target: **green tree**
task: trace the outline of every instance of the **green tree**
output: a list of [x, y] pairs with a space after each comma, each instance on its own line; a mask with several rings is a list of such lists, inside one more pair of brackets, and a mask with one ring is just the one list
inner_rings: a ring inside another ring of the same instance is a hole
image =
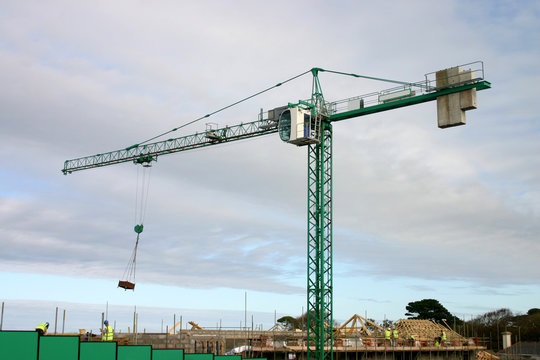
[[383, 329], [391, 328], [393, 325], [393, 321], [386, 319], [385, 318], [381, 324], [381, 327], [385, 328]]
[[284, 316], [279, 319], [276, 321], [280, 324], [287, 330], [290, 331], [295, 329], [298, 328], [298, 323], [297, 319], [291, 316]]
[[[286, 330], [296, 330], [294, 329], [307, 330], [307, 320], [308, 314], [307, 312], [297, 317], [289, 316], [284, 316], [276, 321], [281, 324]], [[340, 325], [337, 320], [333, 320], [332, 326], [336, 327]]]
[[511, 320], [507, 330], [518, 336], [518, 341], [538, 341], [540, 338], [540, 309], [534, 308], [528, 311], [526, 315], [517, 315], [511, 318]]
[[470, 322], [476, 326], [485, 326], [483, 327], [500, 326], [505, 327], [509, 325], [514, 315], [513, 314], [510, 309], [504, 308], [488, 312], [482, 315], [478, 316]]
[[529, 310], [528, 309], [527, 315], [533, 315], [540, 314], [540, 309], [538, 308], [533, 308]]
[[432, 299], [424, 299], [419, 301], [411, 302], [406, 306], [407, 313], [405, 315], [412, 319], [430, 320], [434, 321], [438, 323], [443, 323], [443, 321], [449, 324], [460, 324], [463, 322], [461, 320], [450, 313], [438, 300]]
[[502, 349], [501, 333], [506, 330], [512, 334], [512, 338], [522, 342], [529, 341], [538, 341], [540, 338], [540, 309], [536, 308], [532, 308], [525, 314], [513, 314], [511, 310], [506, 308], [501, 308], [478, 316], [465, 323], [464, 330], [471, 332], [471, 335], [479, 337], [488, 348], [496, 351]]

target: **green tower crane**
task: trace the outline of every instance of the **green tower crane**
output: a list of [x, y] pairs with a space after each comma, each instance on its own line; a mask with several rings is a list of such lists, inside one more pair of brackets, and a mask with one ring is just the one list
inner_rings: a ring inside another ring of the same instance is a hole
[[[144, 165], [156, 161], [158, 156], [226, 143], [271, 134], [277, 132], [282, 140], [298, 146], [308, 146], [307, 275], [307, 359], [333, 360], [333, 263], [332, 180], [332, 123], [339, 121], [430, 101], [437, 100], [438, 127], [443, 128], [465, 124], [465, 111], [476, 108], [476, 91], [490, 88], [491, 84], [484, 79], [484, 67], [482, 62], [475, 62], [426, 74], [423, 80], [411, 83], [314, 68], [287, 81], [309, 73], [313, 76], [311, 100], [288, 104], [265, 112], [261, 111], [256, 121], [220, 128], [207, 127], [206, 131], [185, 136], [150, 143], [153, 139], [180, 129], [174, 129], [140, 144], [135, 144], [124, 149], [65, 161], [62, 173], [67, 174], [77, 171], [127, 162]], [[390, 89], [333, 102], [325, 102], [318, 76], [320, 72], [326, 72], [394, 83], [399, 85]], [[190, 122], [201, 120], [240, 102], [238, 102]], [[271, 88], [284, 84], [280, 83]]]

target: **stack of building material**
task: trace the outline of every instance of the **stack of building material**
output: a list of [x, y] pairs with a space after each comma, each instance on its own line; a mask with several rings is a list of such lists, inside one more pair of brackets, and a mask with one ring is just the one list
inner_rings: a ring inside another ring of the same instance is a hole
[[476, 360], [497, 360], [501, 359], [497, 356], [486, 351], [479, 351], [478, 353], [477, 351], [476, 357], [475, 355]]

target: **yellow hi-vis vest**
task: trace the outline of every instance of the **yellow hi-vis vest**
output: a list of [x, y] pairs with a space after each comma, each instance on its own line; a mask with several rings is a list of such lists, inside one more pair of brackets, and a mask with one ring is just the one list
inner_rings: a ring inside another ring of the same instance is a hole
[[36, 328], [36, 330], [42, 330], [44, 333], [47, 329], [47, 323], [40, 323]]
[[393, 338], [396, 339], [398, 338], [398, 331], [397, 330], [393, 330]]
[[388, 340], [390, 339], [391, 332], [388, 330], [386, 330], [385, 333], [385, 339]]
[[442, 341], [446, 341], [447, 340], [446, 333], [443, 331], [442, 330], [441, 339]]
[[113, 330], [112, 326], [108, 325], [105, 327], [105, 331], [102, 336], [102, 341], [112, 341], [113, 339]]

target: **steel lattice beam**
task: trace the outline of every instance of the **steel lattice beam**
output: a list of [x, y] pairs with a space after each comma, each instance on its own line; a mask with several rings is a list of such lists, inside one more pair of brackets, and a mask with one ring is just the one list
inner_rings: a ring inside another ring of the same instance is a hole
[[308, 149], [308, 237], [307, 266], [308, 270], [307, 279], [308, 304], [307, 321], [307, 359], [331, 360], [333, 356], [333, 302], [332, 229], [332, 133], [330, 123], [323, 123], [323, 133], [319, 144], [310, 145]]
[[124, 149], [65, 161], [62, 173], [67, 174], [77, 171], [132, 161], [137, 162], [149, 162], [146, 160], [155, 160], [159, 155], [163, 155], [215, 145], [269, 134], [277, 132], [277, 125], [276, 121], [262, 120], [217, 129], [209, 130], [203, 132], [163, 141], [141, 145], [134, 145]]

